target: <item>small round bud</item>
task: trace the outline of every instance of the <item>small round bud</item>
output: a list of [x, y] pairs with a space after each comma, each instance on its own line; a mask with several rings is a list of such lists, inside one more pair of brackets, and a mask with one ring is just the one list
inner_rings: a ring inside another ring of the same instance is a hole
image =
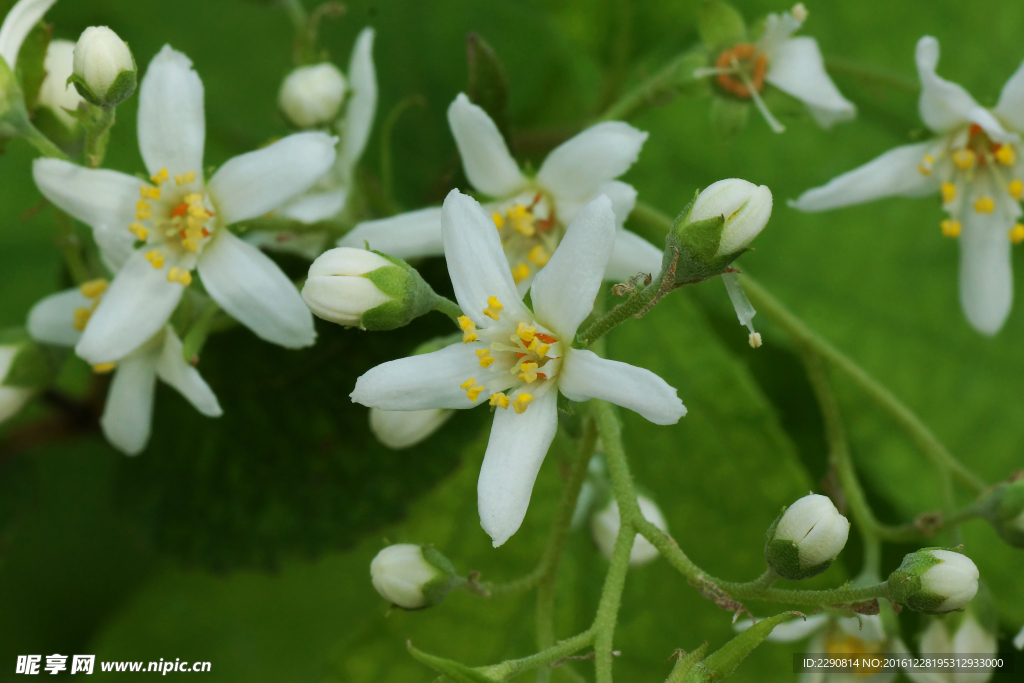
[[836, 508], [828, 497], [810, 493], [783, 510], [768, 530], [765, 551], [765, 558], [770, 568], [783, 578], [794, 580], [804, 579], [819, 574], [827, 569], [846, 545], [850, 523]]
[[4, 384], [8, 377], [16, 359], [23, 349], [18, 345], [0, 345], [0, 424], [19, 412], [24, 405], [31, 397], [34, 392], [30, 389], [18, 386], [8, 386]]
[[317, 65], [301, 67], [294, 70], [283, 81], [278, 98], [279, 106], [288, 119], [298, 128], [309, 128], [329, 124], [337, 117], [345, 97], [346, 85], [345, 77], [335, 65], [326, 62]]
[[[611, 560], [621, 523], [619, 511], [616, 501], [612, 500], [607, 506], [593, 515], [591, 519], [591, 532], [596, 545], [606, 559]], [[637, 534], [630, 554], [629, 565], [638, 566], [649, 563], [658, 557], [659, 552], [648, 540]], [[640, 494], [637, 499], [643, 517], [663, 531], [667, 531], [667, 524], [660, 510], [654, 501]]]
[[76, 110], [83, 99], [74, 86], [67, 83], [73, 72], [73, 55], [76, 44], [65, 40], [54, 40], [48, 45], [44, 63], [46, 73], [38, 94], [38, 103], [49, 108], [68, 129], [74, 127], [79, 121], [66, 110]]
[[907, 606], [913, 610], [929, 614], [942, 614], [961, 609], [973, 599], [978, 590], [979, 573], [975, 564], [967, 557], [958, 552], [937, 548], [925, 548], [906, 555], [899, 568], [888, 577], [888, 586], [892, 599]]
[[370, 571], [372, 583], [379, 594], [395, 606], [409, 610], [421, 609], [440, 603], [452, 588], [456, 579], [454, 569], [445, 556], [432, 547], [412, 544], [395, 544], [382, 549], [371, 562]]
[[721, 256], [736, 254], [744, 250], [763, 229], [771, 216], [772, 206], [772, 193], [766, 186], [758, 186], [743, 179], [725, 179], [712, 184], [699, 194], [692, 207], [689, 218], [690, 222], [702, 221], [723, 215], [725, 221], [716, 255]]
[[1018, 547], [1024, 548], [1024, 479], [1020, 479], [1012, 483], [1000, 485], [984, 503], [982, 514], [993, 526], [1002, 539], [1009, 544]]
[[383, 445], [394, 450], [399, 450], [411, 447], [424, 441], [444, 425], [453, 414], [453, 410], [441, 409], [433, 409], [402, 411], [392, 411], [370, 408], [369, 423], [372, 432]]
[[316, 259], [311, 266], [301, 294], [307, 305], [316, 316], [335, 323], [371, 330], [390, 330], [403, 326], [432, 309], [437, 297], [416, 271], [403, 261], [369, 250], [341, 247], [327, 251]]
[[89, 27], [83, 32], [74, 48], [72, 81], [83, 98], [95, 105], [103, 107], [113, 107], [127, 99], [134, 93], [137, 83], [137, 70], [133, 56], [126, 43], [113, 31], [107, 27]]

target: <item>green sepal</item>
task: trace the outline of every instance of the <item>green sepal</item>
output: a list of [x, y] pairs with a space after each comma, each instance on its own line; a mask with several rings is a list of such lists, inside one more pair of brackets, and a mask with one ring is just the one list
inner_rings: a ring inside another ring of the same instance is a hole
[[666, 683], [684, 683], [688, 674], [704, 657], [710, 644], [706, 641], [696, 649], [686, 654], [679, 657], [677, 661], [665, 682]]
[[704, 281], [722, 274], [738, 255], [717, 256], [717, 252], [720, 244], [725, 224], [725, 216], [715, 216], [708, 219], [692, 222], [689, 219], [697, 195], [678, 215], [666, 239], [666, 249], [663, 259], [663, 273], [676, 258], [675, 285], [680, 286]]
[[439, 573], [437, 577], [421, 587], [426, 603], [423, 607], [428, 607], [438, 604], [443, 601], [455, 584], [457, 580], [453, 565], [443, 554], [432, 546], [421, 546], [421, 550], [424, 560], [433, 566]]
[[831, 559], [819, 564], [807, 567], [801, 567], [798, 546], [790, 540], [780, 539], [775, 538], [777, 527], [789, 506], [785, 506], [769, 527], [766, 533], [767, 538], [764, 553], [765, 560], [770, 568], [783, 578], [791, 580], [800, 580], [812, 577], [825, 571], [833, 563]]
[[697, 666], [693, 667], [685, 679], [685, 683], [704, 683], [708, 681], [719, 681], [733, 674], [741, 662], [759, 645], [765, 640], [779, 623], [796, 616], [805, 617], [801, 612], [792, 611], [782, 613], [760, 621], [736, 636], [720, 649], [710, 655]]
[[740, 99], [725, 93], [719, 88], [711, 101], [709, 111], [712, 127], [719, 136], [724, 139], [729, 139], [733, 137], [748, 125], [751, 106], [749, 101]]
[[423, 279], [418, 272], [404, 261], [380, 252], [373, 251], [393, 264], [393, 266], [384, 266], [363, 275], [391, 300], [365, 312], [360, 320], [360, 329], [375, 331], [384, 331], [396, 329], [407, 325], [415, 319], [433, 310], [438, 296]]
[[923, 590], [921, 576], [928, 570], [942, 561], [927, 551], [934, 550], [953, 550], [935, 547], [936, 548], [922, 548], [905, 556], [900, 566], [890, 574], [887, 581], [890, 597], [896, 602], [903, 604], [914, 611], [930, 614], [943, 614], [937, 609], [949, 597], [934, 594]]
[[31, 111], [35, 109], [41, 86], [46, 75], [45, 64], [45, 57], [52, 38], [52, 27], [40, 21], [29, 33], [22, 44], [17, 57], [16, 72], [27, 110]]
[[484, 109], [495, 123], [504, 138], [508, 141], [510, 132], [509, 97], [509, 81], [507, 73], [495, 50], [478, 34], [474, 32], [467, 35], [466, 43], [468, 67], [468, 76], [467, 95], [472, 102]]
[[129, 71], [122, 70], [110, 86], [105, 96], [101, 97], [92, 90], [83, 78], [74, 73], [67, 79], [67, 84], [73, 84], [81, 96], [89, 103], [99, 107], [108, 108], [114, 107], [131, 97], [137, 86], [137, 70]]
[[742, 15], [730, 4], [721, 0], [706, 0], [700, 8], [698, 20], [698, 29], [701, 41], [713, 51], [721, 51], [732, 47], [747, 40], [747, 29]]
[[448, 677], [457, 683], [497, 683], [497, 681], [477, 671], [458, 662], [430, 655], [421, 651], [412, 646], [411, 641], [407, 641], [407, 649], [413, 658], [441, 674]]

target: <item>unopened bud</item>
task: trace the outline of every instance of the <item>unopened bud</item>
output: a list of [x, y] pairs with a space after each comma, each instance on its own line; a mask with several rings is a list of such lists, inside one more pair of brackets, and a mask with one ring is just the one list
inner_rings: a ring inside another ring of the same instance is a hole
[[294, 70], [283, 81], [278, 97], [279, 107], [292, 124], [300, 128], [310, 128], [329, 124], [337, 118], [344, 100], [346, 91], [346, 79], [340, 70], [332, 63], [327, 62], [316, 65], [301, 67]]
[[83, 98], [95, 105], [107, 108], [115, 106], [127, 99], [134, 93], [137, 83], [137, 68], [132, 54], [126, 43], [113, 31], [107, 27], [89, 27], [83, 32], [74, 48], [72, 81]]
[[765, 227], [771, 215], [772, 207], [772, 193], [766, 186], [758, 186], [743, 179], [726, 179], [714, 183], [701, 192], [694, 203], [690, 215], [690, 222], [702, 221], [719, 216], [724, 217], [724, 224], [716, 256], [739, 255]]
[[973, 599], [978, 590], [979, 571], [973, 561], [958, 552], [937, 548], [925, 548], [906, 555], [900, 567], [888, 577], [888, 586], [892, 599], [907, 606], [913, 610], [929, 614], [943, 614], [961, 609]]
[[765, 551], [765, 558], [770, 568], [783, 578], [797, 580], [814, 576], [826, 570], [842, 550], [847, 542], [850, 524], [827, 496], [811, 494], [802, 498], [783, 510], [768, 530]]
[[21, 345], [0, 345], [0, 424], [19, 412], [24, 405], [31, 397], [34, 392], [29, 388], [7, 385], [6, 381], [15, 379], [11, 377], [13, 368], [16, 359], [22, 351]]
[[403, 261], [374, 251], [344, 247], [339, 247], [326, 252], [316, 259], [311, 266], [302, 293], [303, 299], [314, 314], [323, 319], [343, 325], [378, 331], [396, 329], [431, 310], [438, 297], [416, 271]]
[[1011, 545], [1024, 548], [1024, 479], [1019, 479], [1013, 483], [1000, 485], [983, 504], [982, 514], [993, 526], [1002, 539]]
[[382, 549], [371, 562], [370, 570], [372, 582], [379, 594], [391, 603], [403, 609], [412, 610], [424, 608], [440, 603], [455, 584], [456, 579], [454, 568], [445, 556], [432, 547], [412, 544], [395, 544]]
[[73, 72], [73, 55], [76, 44], [65, 40], [53, 40], [48, 46], [44, 63], [46, 75], [40, 87], [38, 98], [38, 103], [49, 108], [69, 130], [77, 124], [77, 119], [68, 112], [76, 110], [83, 99], [74, 86], [67, 83]]
[[[591, 530], [594, 541], [599, 550], [606, 559], [611, 560], [621, 523], [620, 514], [616, 501], [612, 500], [607, 506], [593, 515], [591, 519]], [[649, 563], [658, 557], [659, 552], [648, 540], [637, 534], [630, 554], [629, 565], [638, 566]], [[643, 517], [663, 531], [667, 531], [667, 524], [660, 510], [654, 501], [640, 494], [637, 499]]]
[[446, 409], [431, 409], [404, 411], [393, 411], [371, 408], [369, 415], [370, 429], [378, 440], [385, 446], [394, 450], [399, 450], [411, 447], [424, 441], [444, 425], [453, 416], [453, 411]]

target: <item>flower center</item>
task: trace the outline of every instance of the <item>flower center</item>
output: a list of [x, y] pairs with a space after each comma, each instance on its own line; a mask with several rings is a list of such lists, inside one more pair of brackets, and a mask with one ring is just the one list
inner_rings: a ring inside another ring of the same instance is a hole
[[760, 92], [763, 88], [768, 62], [767, 55], [757, 52], [757, 47], [750, 43], [742, 43], [722, 52], [716, 61], [717, 82], [723, 90], [740, 98], [752, 98], [753, 91]]
[[492, 218], [498, 231], [514, 280], [518, 284], [528, 279], [548, 262], [561, 237], [563, 231], [557, 220], [554, 205], [538, 191], [528, 203], [517, 200], [494, 212]]

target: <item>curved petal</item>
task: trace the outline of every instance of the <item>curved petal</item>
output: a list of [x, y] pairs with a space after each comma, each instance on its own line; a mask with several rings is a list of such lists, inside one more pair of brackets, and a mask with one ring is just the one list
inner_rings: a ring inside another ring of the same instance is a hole
[[960, 299], [965, 315], [973, 327], [983, 334], [991, 336], [1001, 329], [1010, 311], [1013, 297], [1013, 279], [1011, 257], [1011, 244], [1007, 234], [1012, 224], [997, 212], [990, 214], [981, 214], [968, 210], [964, 216], [962, 233], [960, 237]]
[[498, 410], [495, 415], [478, 482], [478, 506], [482, 527], [492, 539], [494, 547], [499, 547], [519, 529], [527, 511], [536, 477], [557, 429], [557, 392], [549, 390], [535, 400], [521, 415], [511, 410]]
[[600, 185], [595, 192], [591, 195], [577, 199], [570, 199], [562, 198], [557, 205], [557, 213], [560, 220], [566, 224], [570, 223], [580, 209], [594, 199], [605, 193], [611, 201], [617, 227], [622, 226], [635, 206], [638, 192], [630, 185], [621, 181], [614, 180]]
[[0, 56], [7, 64], [12, 72], [15, 70], [18, 54], [27, 35], [53, 4], [57, 0], [20, 0], [11, 8], [0, 27]]
[[838, 122], [855, 118], [856, 107], [843, 97], [826, 72], [822, 55], [816, 41], [809, 37], [799, 37], [784, 41], [775, 47], [769, 55], [769, 68], [765, 79], [776, 87], [804, 102], [820, 126], [827, 129]]
[[40, 157], [33, 162], [33, 177], [41, 193], [57, 207], [91, 227], [106, 266], [113, 272], [118, 271], [131, 254], [135, 238], [127, 229], [135, 219], [136, 205], [143, 182], [133, 176], [109, 170], [84, 168], [63, 160]]
[[312, 345], [316, 336], [312, 316], [294, 285], [275, 263], [257, 248], [222, 228], [200, 255], [198, 268], [204, 287], [224, 310], [264, 340], [289, 348], [300, 348]]
[[349, 64], [349, 85], [351, 96], [347, 105], [344, 120], [339, 129], [342, 139], [337, 164], [340, 171], [342, 180], [346, 182], [350, 179], [352, 170], [357, 164], [363, 153], [370, 136], [377, 106], [378, 90], [372, 51], [375, 34], [373, 28], [364, 28], [356, 38]]
[[150, 63], [139, 89], [138, 134], [140, 151], [148, 171], [152, 176], [165, 167], [172, 176], [194, 171], [198, 179], [203, 178], [203, 157], [205, 137], [204, 89], [200, 78], [192, 68], [192, 61], [186, 56], [166, 45]]
[[361, 222], [351, 231], [337, 241], [337, 247], [365, 248], [368, 243], [370, 249], [404, 259], [444, 255], [444, 247], [441, 227], [442, 208], [433, 207], [378, 220]]
[[485, 389], [474, 403], [459, 386], [472, 376], [482, 385], [506, 371], [508, 367], [482, 369], [475, 351], [485, 347], [479, 343], [457, 343], [428, 354], [422, 354], [387, 362], [372, 369], [358, 378], [354, 389], [350, 395], [353, 402], [367, 406], [392, 411], [425, 410], [435, 408], [464, 409], [487, 402], [491, 390]]
[[639, 273], [656, 275], [661, 271], [663, 251], [634, 233], [624, 229], [618, 229], [616, 233], [611, 255], [605, 270], [603, 279], [619, 282], [624, 282]]
[[218, 211], [221, 224], [226, 225], [257, 217], [277, 208], [309, 189], [329, 170], [336, 157], [336, 138], [319, 132], [293, 134], [265, 148], [235, 157], [224, 164], [209, 181], [208, 190]]
[[123, 359], [118, 365], [109, 388], [104, 412], [100, 421], [103, 432], [110, 443], [127, 455], [137, 455], [144, 450], [150, 437], [156, 376], [157, 350], [147, 347]]
[[35, 341], [62, 346], [72, 347], [76, 345], [83, 333], [74, 327], [75, 312], [80, 309], [91, 309], [94, 301], [84, 296], [77, 287], [46, 297], [34, 305], [28, 314], [27, 329], [29, 334]]
[[532, 300], [537, 319], [566, 341], [571, 342], [578, 327], [591, 311], [615, 242], [615, 219], [610, 200], [604, 195], [588, 204], [576, 215], [550, 260], [537, 276], [532, 285]]
[[686, 409], [677, 395], [677, 391], [653, 372], [624, 363], [602, 358], [587, 350], [572, 349], [566, 353], [558, 379], [559, 391], [573, 401], [584, 401], [594, 398], [608, 401], [634, 411], [655, 424], [666, 425], [674, 424], [686, 414]]
[[1006, 83], [1001, 93], [997, 104], [993, 111], [1001, 120], [1011, 128], [1019, 131], [1024, 130], [1024, 64], [1022, 64]]
[[637, 159], [648, 134], [624, 122], [612, 121], [598, 124], [585, 130], [553, 150], [544, 161], [537, 175], [537, 182], [552, 193], [557, 200], [579, 198], [591, 195], [603, 184], [616, 178], [626, 172]]
[[838, 176], [823, 186], [806, 191], [798, 199], [788, 202], [792, 207], [805, 212], [814, 212], [852, 205], [896, 195], [917, 196], [936, 192], [940, 181], [933, 175], [923, 175], [917, 170], [925, 155], [935, 146], [935, 142], [926, 142], [893, 149], [858, 168]]
[[167, 270], [175, 264], [169, 256], [166, 260], [163, 268], [156, 269], [146, 260], [144, 250], [137, 250], [127, 261], [104, 294], [100, 304], [94, 312], [75, 350], [77, 354], [91, 364], [97, 364], [118, 361], [139, 347], [164, 327], [183, 294], [184, 286], [167, 280]]
[[402, 411], [389, 411], [373, 408], [369, 412], [369, 422], [371, 430], [379, 441], [388, 448], [398, 450], [409, 448], [422, 442], [431, 436], [447, 422], [455, 413], [451, 410], [437, 409]]
[[527, 183], [496, 125], [482, 108], [472, 103], [465, 94], [460, 93], [448, 109], [448, 120], [459, 151], [465, 173], [469, 181], [478, 191], [491, 196], [500, 198], [513, 195]]
[[319, 222], [333, 217], [343, 210], [348, 194], [348, 188], [340, 188], [322, 192], [311, 192], [300, 196], [282, 207], [278, 212], [284, 216], [308, 224]]
[[156, 367], [156, 371], [160, 379], [177, 390], [184, 397], [201, 413], [210, 417], [218, 417], [222, 415], [222, 410], [215, 395], [196, 369], [183, 359], [183, 344], [169, 325], [165, 334], [163, 346]]
[[448, 269], [457, 300], [464, 313], [482, 328], [490, 320], [482, 314], [491, 296], [497, 297], [507, 314], [518, 320], [526, 320], [530, 317], [518, 293], [494, 223], [474, 199], [453, 189], [446, 197], [442, 210], [442, 231], [444, 248]]

